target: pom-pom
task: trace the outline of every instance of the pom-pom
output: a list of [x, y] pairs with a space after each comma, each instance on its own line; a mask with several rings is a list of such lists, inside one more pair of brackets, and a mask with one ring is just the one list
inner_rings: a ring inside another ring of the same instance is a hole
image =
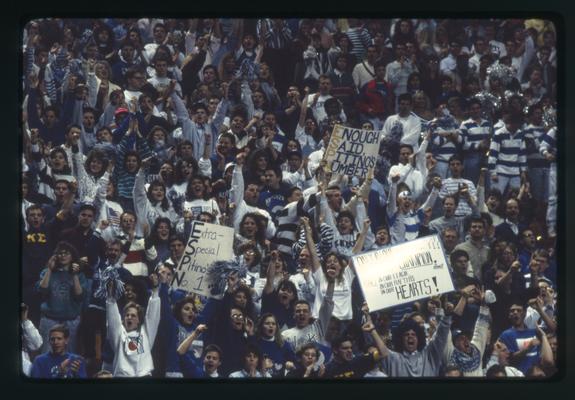
[[491, 119], [494, 113], [500, 109], [502, 104], [501, 100], [499, 97], [492, 94], [486, 91], [482, 91], [473, 96], [473, 97], [481, 102], [483, 115], [487, 119]]
[[509, 67], [501, 63], [496, 64], [491, 66], [487, 68], [487, 74], [490, 79], [499, 79], [504, 86], [505, 86], [513, 80], [514, 74], [513, 70]]
[[121, 280], [119, 276], [118, 270], [112, 266], [109, 266], [101, 273], [100, 278], [100, 284], [94, 295], [97, 298], [107, 298], [107, 288], [111, 281], [114, 289], [113, 292], [113, 296], [116, 300], [122, 297], [124, 293], [124, 284]]
[[233, 274], [236, 274], [240, 279], [246, 277], [248, 270], [242, 256], [230, 260], [213, 262], [209, 269], [208, 276], [211, 282], [211, 287], [210, 291], [213, 296], [218, 296], [224, 293], [228, 277]]
[[553, 106], [549, 106], [544, 108], [543, 116], [543, 120], [545, 127], [549, 129], [556, 126], [557, 121], [556, 120], [556, 110]]

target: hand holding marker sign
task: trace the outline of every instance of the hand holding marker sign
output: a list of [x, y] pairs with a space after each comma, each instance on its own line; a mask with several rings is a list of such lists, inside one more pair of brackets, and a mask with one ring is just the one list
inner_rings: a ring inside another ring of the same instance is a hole
[[424, 298], [450, 292], [454, 290], [445, 255], [438, 235], [421, 238], [394, 246], [357, 255], [351, 258], [370, 311], [375, 311]]
[[335, 125], [327, 148], [324, 154], [324, 159], [333, 174], [365, 177], [370, 168], [374, 168], [377, 160], [381, 131], [371, 131], [347, 127], [339, 125]]
[[212, 283], [209, 278], [209, 269], [215, 261], [225, 261], [233, 259], [234, 255], [232, 245], [235, 231], [231, 228], [219, 225], [193, 221], [191, 230], [183, 256], [174, 272], [174, 278], [172, 282], [172, 287], [195, 293], [203, 296], [214, 297], [210, 290]]

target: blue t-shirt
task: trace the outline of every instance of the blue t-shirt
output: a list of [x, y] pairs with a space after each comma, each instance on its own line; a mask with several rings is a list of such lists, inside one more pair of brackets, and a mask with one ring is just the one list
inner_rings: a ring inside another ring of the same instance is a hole
[[[77, 355], [67, 352], [60, 355], [56, 355], [51, 352], [47, 352], [36, 357], [33, 363], [30, 376], [33, 378], [46, 378], [50, 379], [65, 378], [87, 378], [84, 359]], [[81, 360], [80, 366], [77, 372], [74, 372], [70, 369], [71, 363], [76, 360]], [[71, 359], [67, 369], [63, 371], [60, 371], [59, 367], [64, 360]]]
[[[510, 353], [514, 353], [519, 351], [527, 346], [531, 339], [537, 338], [536, 331], [535, 329], [516, 330], [514, 327], [506, 330], [500, 335], [499, 340], [506, 345]], [[538, 362], [540, 355], [540, 345], [537, 345], [530, 350], [525, 356], [525, 357], [513, 365], [515, 367], [525, 374], [530, 367]]]

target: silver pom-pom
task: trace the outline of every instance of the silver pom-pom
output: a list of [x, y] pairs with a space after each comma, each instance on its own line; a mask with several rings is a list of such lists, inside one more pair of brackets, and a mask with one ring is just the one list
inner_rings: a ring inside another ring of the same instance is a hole
[[499, 79], [504, 86], [511, 82], [514, 77], [514, 73], [511, 68], [501, 63], [497, 63], [487, 68], [487, 74], [489, 78], [495, 78]]
[[483, 117], [490, 120], [492, 119], [494, 113], [500, 109], [502, 104], [501, 98], [492, 94], [487, 91], [482, 91], [473, 96], [473, 97], [481, 102], [482, 108]]
[[549, 129], [556, 126], [557, 121], [556, 120], [556, 110], [553, 106], [549, 106], [544, 108], [543, 116], [543, 120], [545, 127]]
[[100, 284], [94, 295], [97, 298], [101, 298], [105, 299], [107, 296], [107, 288], [109, 283], [112, 282], [114, 290], [113, 293], [113, 297], [117, 300], [123, 296], [125, 290], [124, 285], [119, 276], [118, 270], [112, 266], [109, 266], [101, 273], [100, 278]]

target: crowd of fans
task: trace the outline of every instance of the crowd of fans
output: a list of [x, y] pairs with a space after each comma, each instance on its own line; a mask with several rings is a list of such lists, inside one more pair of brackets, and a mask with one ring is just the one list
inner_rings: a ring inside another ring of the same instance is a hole
[[[556, 272], [556, 65], [555, 28], [551, 21], [532, 19], [363, 19], [351, 18], [193, 19], [43, 19], [28, 21], [23, 32], [22, 111], [22, 373], [34, 378], [99, 378], [104, 377], [332, 379], [336, 378], [453, 377], [551, 377], [557, 369]], [[373, 312], [368, 309], [350, 256], [435, 234], [441, 239], [456, 291]], [[247, 268], [247, 275], [229, 274], [223, 299], [202, 297], [172, 284], [194, 220], [234, 227], [233, 252]], [[377, 163], [364, 177], [335, 175], [323, 156], [335, 124], [382, 132]]]

